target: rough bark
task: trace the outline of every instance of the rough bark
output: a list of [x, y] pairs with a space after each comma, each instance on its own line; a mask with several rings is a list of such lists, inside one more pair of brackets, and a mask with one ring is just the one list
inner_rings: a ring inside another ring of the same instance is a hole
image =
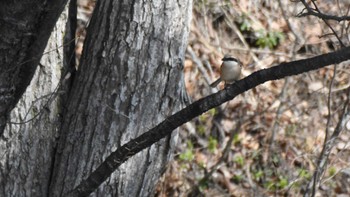
[[65, 25], [67, 17], [67, 13], [63, 12], [54, 29], [49, 40], [43, 56], [31, 82], [26, 91], [16, 106], [11, 113], [11, 118], [8, 123], [0, 141], [0, 196], [8, 197], [11, 196], [46, 196], [48, 193], [49, 184], [51, 176], [54, 153], [60, 125], [61, 121], [60, 116], [61, 104], [57, 90], [61, 77], [61, 72], [63, 65], [63, 40]]
[[[98, 1], [89, 26], [80, 66], [75, 78], [62, 125], [60, 141], [55, 160], [53, 179], [50, 188], [50, 196], [63, 196], [75, 187], [93, 171], [112, 151], [157, 124], [166, 117], [179, 109], [184, 90], [182, 70], [191, 14], [191, 0], [170, 1], [148, 1], [144, 0], [134, 1]], [[94, 192], [94, 196], [150, 196], [158, 179], [171, 155], [171, 151], [175, 140], [173, 135], [146, 149], [125, 163], [114, 173]]]
[[15, 106], [30, 83], [36, 70], [38, 64], [47, 43], [48, 39], [55, 24], [64, 7], [67, 0], [53, 0], [48, 2], [44, 0], [23, 0], [19, 2], [15, 1], [6, 1], [1, 3], [0, 10], [0, 96], [0, 137], [6, 125], [8, 117], [11, 111]]

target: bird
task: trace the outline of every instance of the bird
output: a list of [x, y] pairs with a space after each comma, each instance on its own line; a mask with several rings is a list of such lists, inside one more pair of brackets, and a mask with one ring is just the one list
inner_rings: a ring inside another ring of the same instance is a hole
[[239, 60], [228, 54], [226, 54], [222, 59], [223, 62], [222, 63], [220, 69], [220, 77], [209, 86], [214, 87], [215, 87], [222, 81], [224, 81], [226, 86], [226, 84], [231, 84], [239, 80], [241, 74], [241, 70], [242, 64]]

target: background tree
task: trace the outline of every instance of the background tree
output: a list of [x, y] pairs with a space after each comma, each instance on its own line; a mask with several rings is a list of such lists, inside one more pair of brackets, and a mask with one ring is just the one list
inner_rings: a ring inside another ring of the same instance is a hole
[[[61, 121], [60, 115], [62, 103], [57, 90], [61, 80], [61, 73], [65, 71], [63, 64], [63, 47], [64, 35], [68, 34], [65, 30], [68, 13], [67, 8], [58, 19], [64, 7], [64, 1], [53, 1], [45, 6], [43, 1], [21, 1], [21, 3], [9, 1], [2, 4], [0, 11], [1, 25], [0, 32], [1, 36], [0, 47], [0, 82], [2, 91], [0, 93], [0, 115], [7, 124], [6, 129], [0, 128], [1, 135], [0, 140], [0, 196], [44, 196], [48, 193], [49, 183], [51, 178], [52, 164]], [[17, 106], [12, 110], [18, 100]], [[44, 10], [52, 10], [48, 13]], [[8, 115], [12, 109], [11, 116]]]

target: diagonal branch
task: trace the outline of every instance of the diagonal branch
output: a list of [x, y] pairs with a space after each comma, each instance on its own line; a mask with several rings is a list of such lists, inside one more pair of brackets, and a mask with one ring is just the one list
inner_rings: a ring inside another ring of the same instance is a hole
[[227, 101], [231, 100], [238, 95], [255, 87], [267, 81], [280, 79], [285, 77], [299, 74], [324, 67], [333, 64], [339, 63], [350, 59], [350, 47], [346, 47], [338, 51], [321, 55], [311, 58], [285, 63], [266, 69], [262, 69], [216, 93], [201, 99], [195, 102], [166, 119], [155, 127], [120, 147], [109, 156], [106, 159], [95, 171], [91, 173], [89, 177], [77, 186], [74, 190], [70, 192], [68, 196], [86, 196], [93, 192], [96, 189], [123, 163], [129, 159], [129, 158], [163, 138], [171, 134], [172, 131], [178, 127], [212, 108], [216, 107]]

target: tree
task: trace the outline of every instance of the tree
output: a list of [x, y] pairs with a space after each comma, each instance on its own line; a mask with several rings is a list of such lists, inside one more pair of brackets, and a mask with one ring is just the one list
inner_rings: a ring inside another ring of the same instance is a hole
[[[189, 27], [191, 8], [191, 1], [181, 1], [152, 2], [144, 1], [135, 2], [127, 1], [98, 1], [90, 23], [80, 66], [76, 74], [71, 73], [72, 87], [67, 87], [59, 91], [70, 94], [66, 97], [62, 98], [62, 102], [43, 109], [36, 109], [36, 112], [44, 110], [34, 121], [38, 127], [27, 128], [25, 124], [16, 125], [9, 123], [1, 141], [2, 153], [1, 172], [7, 180], [1, 181], [1, 190], [4, 195], [20, 196], [24, 195], [45, 196], [63, 196], [71, 190], [107, 157], [111, 151], [150, 128], [180, 108], [184, 90], [182, 76], [183, 61]], [[163, 140], [148, 149], [122, 166], [95, 194], [103, 196], [107, 195], [132, 196], [140, 195], [147, 196], [153, 192], [153, 188], [167, 161], [170, 157], [176, 134]], [[65, 72], [59, 81], [63, 84], [68, 77]], [[45, 68], [55, 66], [51, 64], [43, 64]], [[38, 87], [50, 84], [49, 80]], [[26, 120], [35, 116], [29, 113]], [[47, 144], [47, 149], [43, 150], [43, 143]], [[31, 6], [37, 5], [41, 2], [34, 2]], [[37, 169], [34, 174], [33, 168]]]
[[[67, 10], [63, 13], [57, 23], [56, 22], [64, 7], [64, 1], [53, 1], [45, 7], [41, 1], [24, 1], [20, 3], [8, 2], [0, 7], [1, 18], [0, 22], [2, 27], [0, 31], [1, 36], [0, 46], [1, 50], [0, 83], [3, 90], [0, 94], [0, 115], [7, 125], [4, 132], [4, 125], [0, 130], [1, 135], [0, 142], [0, 171], [1, 175], [0, 182], [0, 196], [45, 196], [48, 191], [56, 140], [60, 123], [60, 99], [55, 90], [58, 86], [63, 70], [63, 41], [65, 25], [67, 17]], [[45, 47], [48, 42], [44, 57], [40, 59]], [[45, 10], [53, 10], [49, 14]], [[12, 110], [10, 118], [8, 113]], [[18, 100], [17, 106], [12, 111]], [[31, 85], [27, 87], [31, 80]], [[51, 38], [48, 40], [51, 33]]]

